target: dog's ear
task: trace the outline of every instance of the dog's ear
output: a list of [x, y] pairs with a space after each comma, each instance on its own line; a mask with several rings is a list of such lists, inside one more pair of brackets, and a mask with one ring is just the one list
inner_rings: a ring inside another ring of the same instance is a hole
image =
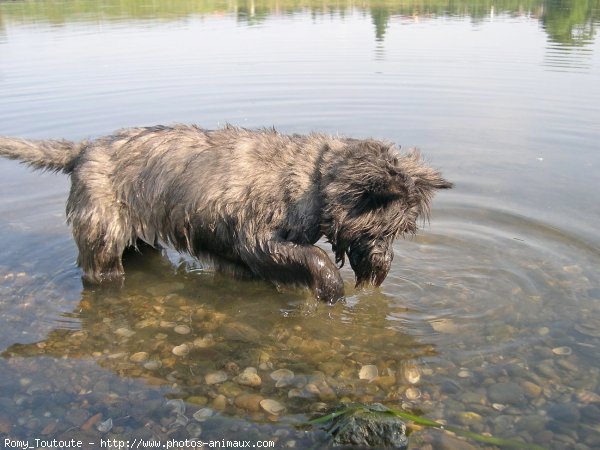
[[404, 198], [408, 201], [414, 196], [415, 190], [415, 184], [413, 179], [403, 171], [391, 164], [387, 164], [383, 167], [379, 167], [377, 173], [366, 179], [365, 193], [374, 204], [381, 204]]
[[436, 189], [449, 189], [454, 187], [454, 184], [448, 181], [441, 176], [440, 172], [423, 164], [423, 160], [419, 151], [415, 149], [411, 149], [405, 157], [408, 163], [405, 168], [414, 181], [415, 187], [420, 191], [432, 191]]
[[454, 187], [454, 184], [448, 181], [441, 176], [439, 172], [433, 169], [427, 171], [418, 175], [415, 179], [415, 185], [419, 188], [432, 190], [435, 189], [450, 189]]
[[350, 152], [357, 156], [357, 162], [353, 168], [355, 172], [353, 176], [362, 191], [362, 197], [369, 202], [378, 205], [409, 196], [414, 189], [414, 183], [411, 177], [397, 165], [398, 160], [397, 155], [392, 149], [392, 144], [370, 139], [365, 140], [353, 141], [349, 147]]

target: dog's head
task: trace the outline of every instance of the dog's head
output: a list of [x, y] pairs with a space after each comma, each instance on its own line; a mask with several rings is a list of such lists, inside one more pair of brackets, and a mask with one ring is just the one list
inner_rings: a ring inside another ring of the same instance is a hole
[[323, 232], [331, 243], [338, 264], [343, 265], [347, 254], [356, 278], [356, 287], [368, 283], [379, 286], [385, 279], [390, 269], [393, 256], [393, 241], [396, 237], [416, 233], [419, 219], [427, 220], [433, 195], [437, 189], [447, 189], [454, 186], [442, 177], [440, 172], [425, 165], [419, 153], [414, 150], [405, 155], [400, 155], [391, 145], [372, 140], [357, 141], [348, 139], [347, 147], [338, 159], [331, 162], [330, 170], [323, 176], [322, 187], [325, 200], [323, 223]]

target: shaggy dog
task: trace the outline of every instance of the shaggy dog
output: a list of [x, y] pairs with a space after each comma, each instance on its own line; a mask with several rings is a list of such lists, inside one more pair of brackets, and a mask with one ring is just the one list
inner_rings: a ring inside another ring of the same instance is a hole
[[325, 252], [314, 244], [324, 235], [331, 244], [337, 264], [343, 266], [347, 254], [358, 286], [368, 283], [380, 286], [389, 271], [393, 256], [392, 242], [396, 237], [416, 232], [418, 219], [427, 217], [435, 190], [453, 187], [438, 171], [426, 166], [416, 151], [401, 156], [392, 145], [375, 140], [359, 140], [318, 134], [285, 136], [273, 130], [250, 130], [230, 126], [217, 130], [205, 130], [195, 126], [177, 125], [124, 129], [112, 135], [78, 143], [61, 140], [34, 141], [0, 136], [0, 156], [22, 160], [35, 168], [64, 172], [71, 175], [71, 188], [66, 210], [79, 251], [78, 263], [86, 281], [96, 283], [123, 278], [122, 256], [125, 249], [146, 243], [154, 247], [168, 245], [197, 257], [208, 257], [235, 267], [239, 271], [277, 283], [291, 283], [309, 286], [317, 298], [332, 303], [344, 296], [343, 282], [338, 269]]

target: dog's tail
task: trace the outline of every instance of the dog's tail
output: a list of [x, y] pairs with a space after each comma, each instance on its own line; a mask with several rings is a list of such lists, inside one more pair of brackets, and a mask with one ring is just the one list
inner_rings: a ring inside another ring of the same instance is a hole
[[64, 140], [28, 140], [24, 139], [0, 136], [0, 155], [10, 159], [20, 160], [33, 168], [67, 173], [71, 173], [74, 167], [76, 159], [80, 154], [85, 144]]

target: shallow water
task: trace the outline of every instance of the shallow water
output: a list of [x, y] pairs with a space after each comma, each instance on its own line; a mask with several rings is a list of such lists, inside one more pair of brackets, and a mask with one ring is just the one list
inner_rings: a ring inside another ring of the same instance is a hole
[[[129, 258], [124, 289], [84, 289], [75, 263], [76, 249], [63, 215], [69, 180], [61, 175], [33, 172], [13, 161], [0, 161], [0, 434], [13, 438], [80, 438], [87, 442], [131, 438], [274, 439], [278, 447], [303, 447], [324, 440], [323, 434], [298, 429], [293, 424], [342, 401], [380, 402], [478, 432], [536, 443], [545, 447], [591, 449], [600, 447], [600, 237], [597, 231], [600, 208], [595, 191], [600, 184], [600, 45], [595, 32], [600, 22], [599, 2], [475, 3], [362, 3], [110, 2], [0, 2], [0, 135], [79, 139], [106, 134], [125, 126], [192, 121], [210, 129], [228, 122], [250, 127], [271, 126], [289, 134], [317, 131], [362, 137], [372, 136], [419, 148], [457, 187], [435, 198], [431, 220], [415, 238], [396, 242], [394, 268], [380, 289], [354, 290], [352, 272], [343, 268], [348, 302], [331, 307], [315, 304], [304, 291], [274, 289], [266, 283], [233, 280], [174, 253]], [[465, 448], [467, 444], [443, 433], [413, 428], [411, 448]], [[260, 386], [245, 386], [239, 374], [249, 367], [257, 368]], [[261, 398], [279, 401], [286, 411], [269, 415], [257, 403]], [[201, 423], [192, 415], [205, 407], [215, 414]], [[294, 373], [278, 383], [270, 375], [280, 368]]]

